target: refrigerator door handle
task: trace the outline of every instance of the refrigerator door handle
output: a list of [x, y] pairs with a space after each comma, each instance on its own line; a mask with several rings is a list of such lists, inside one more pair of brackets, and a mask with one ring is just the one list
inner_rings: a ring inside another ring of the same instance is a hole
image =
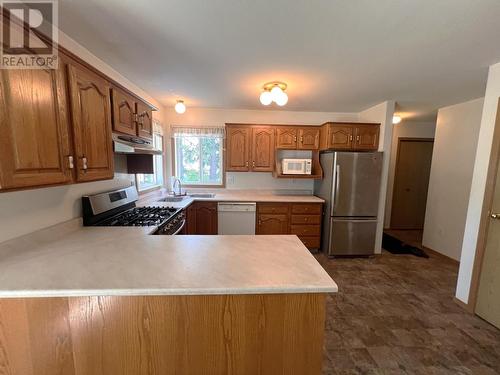
[[338, 201], [340, 178], [340, 165], [336, 165], [335, 168], [335, 187], [334, 189], [332, 202], [333, 202], [332, 206], [332, 210], [331, 215], [334, 216], [334, 211], [337, 205]]

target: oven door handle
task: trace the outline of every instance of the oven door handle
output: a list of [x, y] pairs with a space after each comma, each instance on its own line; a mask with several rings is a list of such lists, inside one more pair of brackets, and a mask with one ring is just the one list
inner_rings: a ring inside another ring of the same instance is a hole
[[185, 226], [186, 222], [185, 218], [182, 222], [182, 225], [171, 235], [177, 235]]

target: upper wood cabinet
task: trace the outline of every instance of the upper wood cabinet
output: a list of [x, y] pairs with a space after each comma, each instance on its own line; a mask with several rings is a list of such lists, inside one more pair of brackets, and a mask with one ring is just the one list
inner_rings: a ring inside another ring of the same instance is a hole
[[1, 131], [0, 142], [0, 189], [5, 190], [67, 183], [71, 181], [72, 177], [70, 158], [69, 125], [67, 111], [64, 69], [55, 70], [43, 70], [39, 69], [25, 70], [5, 69], [0, 71], [0, 127]]
[[354, 148], [357, 150], [377, 150], [379, 143], [379, 125], [375, 124], [376, 125], [370, 125], [360, 125], [356, 127]]
[[137, 120], [136, 122], [137, 105], [135, 97], [128, 94], [117, 88], [113, 88], [112, 91], [113, 119], [113, 130], [115, 131], [133, 136], [137, 136]]
[[250, 170], [250, 152], [251, 128], [247, 126], [228, 126], [226, 134], [226, 171], [242, 171], [246, 172]]
[[258, 172], [271, 172], [274, 170], [275, 150], [274, 146], [275, 142], [274, 135], [275, 135], [274, 128], [266, 126], [267, 127], [256, 127], [252, 128], [252, 153], [251, 151], [252, 159], [252, 170]]
[[276, 149], [286, 149], [291, 150], [295, 149], [306, 150], [318, 150], [320, 145], [320, 127], [300, 127], [296, 126], [290, 127], [278, 126], [276, 129]]
[[297, 149], [297, 127], [277, 127], [276, 132], [276, 149]]
[[111, 125], [110, 90], [107, 81], [85, 67], [75, 64], [68, 65], [71, 109], [73, 124], [73, 137], [77, 176], [77, 181], [89, 181], [112, 178], [114, 174], [112, 141], [111, 134]]
[[298, 128], [298, 138], [297, 149], [306, 150], [318, 150], [320, 143], [320, 127], [311, 127], [305, 128]]
[[137, 115], [138, 119], [137, 136], [144, 138], [153, 138], [153, 124], [152, 111], [151, 107], [140, 101], [137, 104]]
[[352, 151], [375, 151], [378, 149], [379, 133], [380, 124], [346, 123], [325, 123], [321, 129], [321, 137], [320, 148], [323, 149], [345, 150]]
[[275, 147], [274, 128], [269, 126], [228, 125], [226, 135], [226, 171], [235, 171], [246, 172], [250, 171], [261, 172], [273, 171], [274, 167], [274, 153]]

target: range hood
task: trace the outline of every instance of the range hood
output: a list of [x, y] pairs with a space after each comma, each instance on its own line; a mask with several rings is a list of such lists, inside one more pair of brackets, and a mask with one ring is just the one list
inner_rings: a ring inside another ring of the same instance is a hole
[[114, 145], [114, 152], [120, 154], [135, 154], [158, 155], [162, 154], [162, 150], [156, 149], [153, 145], [153, 141], [131, 136], [113, 133], [112, 137]]

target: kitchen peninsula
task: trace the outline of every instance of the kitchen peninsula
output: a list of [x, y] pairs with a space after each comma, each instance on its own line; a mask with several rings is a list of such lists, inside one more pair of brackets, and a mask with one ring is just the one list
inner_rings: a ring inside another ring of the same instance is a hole
[[296, 236], [149, 236], [151, 228], [95, 227], [82, 227], [80, 220], [75, 220], [0, 244], [0, 322], [10, 322], [0, 325], [1, 364], [8, 374], [215, 374], [226, 373], [249, 374], [319, 374], [321, 368], [326, 294], [337, 291], [337, 286]]

